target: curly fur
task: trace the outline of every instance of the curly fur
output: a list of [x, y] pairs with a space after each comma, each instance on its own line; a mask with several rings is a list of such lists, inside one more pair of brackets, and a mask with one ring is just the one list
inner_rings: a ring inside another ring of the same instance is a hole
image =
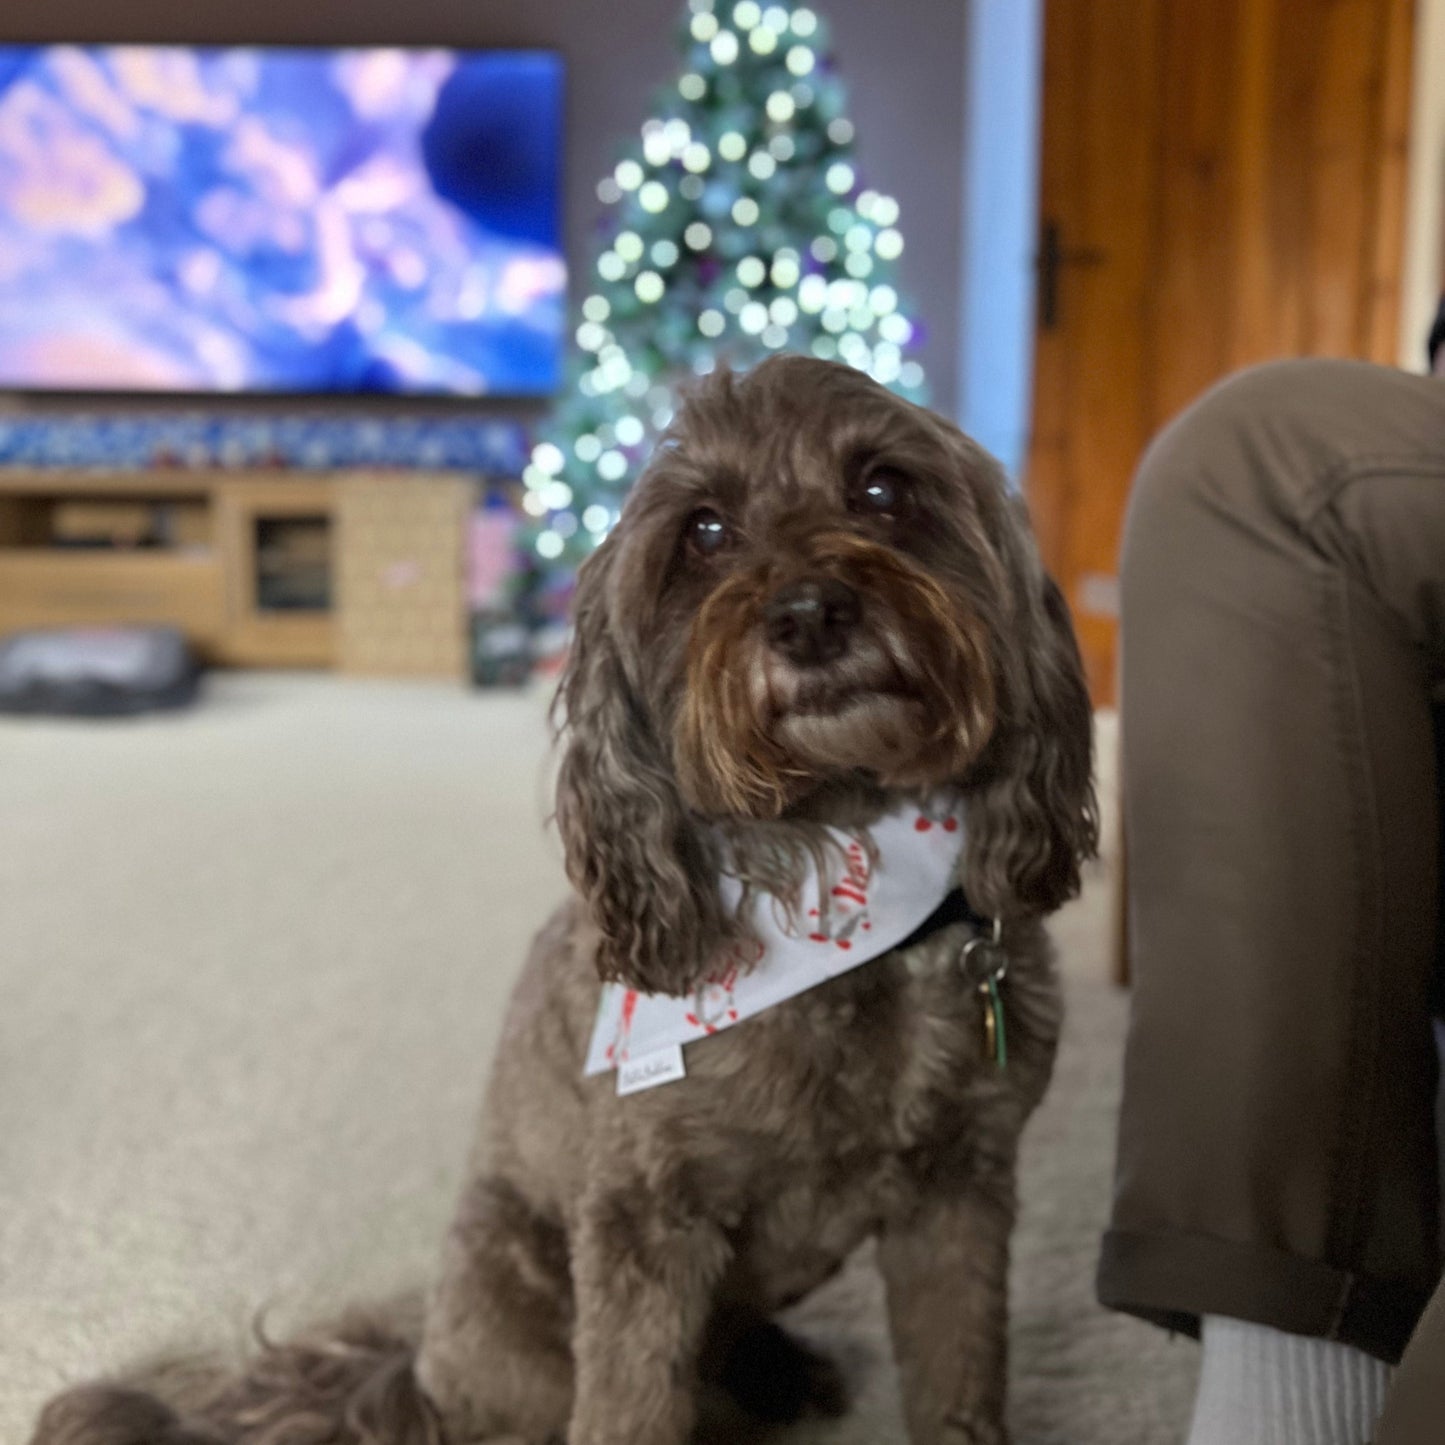
[[[912, 1445], [1000, 1445], [1004, 1438], [1006, 1288], [1018, 1135], [1048, 1081], [1060, 1018], [1056, 983], [1041, 918], [1078, 887], [1080, 861], [1095, 846], [1089, 708], [1067, 614], [996, 465], [954, 428], [843, 367], [791, 357], [702, 383], [631, 496], [619, 526], [581, 573], [573, 653], [558, 697], [563, 747], [556, 812], [575, 893], [540, 933], [516, 988], [483, 1112], [480, 1141], [419, 1334], [362, 1320], [262, 1353], [244, 1376], [152, 1374], [68, 1392], [42, 1414], [34, 1445], [686, 1445], [709, 1391], [726, 1390], [762, 1421], [842, 1407], [841, 1383], [826, 1362], [782, 1334], [768, 1317], [827, 1278], [864, 1238], [877, 1238]], [[898, 800], [946, 784], [963, 792], [969, 834], [960, 877], [976, 906], [1006, 920], [1008, 1067], [986, 1058], [979, 996], [958, 967], [968, 928], [955, 924], [689, 1048], [686, 1080], [626, 1099], [580, 1068], [602, 978], [672, 994], [690, 991], [740, 926], [719, 904], [719, 867], [783, 896], [827, 845], [829, 823], [863, 829]], [[860, 599], [845, 642], [824, 661], [794, 657], [768, 635], [766, 602], [789, 584], [822, 577]], [[689, 544], [689, 518], [703, 506], [724, 520], [729, 545], [713, 551]], [[883, 468], [897, 498], [871, 511], [866, 484]]]
[[603, 599], [613, 554], [604, 549], [583, 567], [570, 663], [558, 696], [567, 716], [570, 742], [561, 764], [556, 815], [565, 850], [569, 877], [599, 925], [598, 970], [603, 979], [623, 979], [649, 992], [684, 992], [726, 929], [711, 881], [716, 876], [717, 848], [681, 800], [664, 747], [629, 679], [615, 628]]
[[249, 1445], [329, 1445], [340, 1439], [355, 1445], [445, 1445], [440, 1420], [420, 1392], [413, 1372], [419, 1312], [410, 1303], [399, 1303], [383, 1319], [358, 1312], [311, 1336], [276, 1346], [259, 1335], [260, 1348], [245, 1374], [237, 1375], [218, 1361], [169, 1361], [140, 1370], [123, 1383], [84, 1385], [58, 1396], [42, 1411], [35, 1437], [49, 1445], [222, 1445], [242, 1439]]

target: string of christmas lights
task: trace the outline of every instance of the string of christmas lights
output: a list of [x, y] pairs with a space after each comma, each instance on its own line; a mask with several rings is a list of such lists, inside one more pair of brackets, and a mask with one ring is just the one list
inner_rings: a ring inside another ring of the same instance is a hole
[[677, 383], [724, 362], [739, 369], [785, 349], [843, 361], [912, 399], [923, 399], [924, 369], [910, 354], [922, 338], [905, 312], [893, 274], [905, 246], [896, 199], [861, 185], [853, 160], [854, 133], [822, 20], [808, 5], [737, 0], [690, 0], [679, 34], [686, 68], [596, 193], [607, 214], [593, 283], [581, 304], [567, 393], [522, 474], [535, 551], [548, 565], [574, 566], [606, 536], [653, 443], [671, 422]]

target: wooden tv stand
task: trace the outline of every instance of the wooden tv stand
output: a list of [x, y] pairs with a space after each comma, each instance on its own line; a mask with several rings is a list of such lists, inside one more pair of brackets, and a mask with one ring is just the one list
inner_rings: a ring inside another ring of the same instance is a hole
[[206, 661], [231, 666], [334, 667], [357, 672], [465, 677], [467, 657], [464, 575], [465, 522], [475, 497], [474, 483], [454, 475], [156, 470], [116, 471], [0, 468], [0, 636], [27, 628], [162, 623], [180, 627]]

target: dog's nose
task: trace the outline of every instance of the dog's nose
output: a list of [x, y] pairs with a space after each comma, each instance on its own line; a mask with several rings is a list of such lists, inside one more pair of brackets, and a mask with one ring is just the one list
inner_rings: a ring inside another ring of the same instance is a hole
[[769, 645], [796, 665], [809, 666], [819, 665], [841, 656], [848, 648], [849, 636], [861, 617], [861, 604], [857, 593], [843, 582], [830, 578], [797, 580], [781, 588], [768, 603], [765, 610], [766, 635]]

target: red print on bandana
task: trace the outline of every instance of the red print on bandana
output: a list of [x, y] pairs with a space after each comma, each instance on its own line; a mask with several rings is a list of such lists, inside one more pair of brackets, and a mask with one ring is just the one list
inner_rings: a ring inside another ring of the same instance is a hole
[[868, 892], [871, 880], [871, 862], [860, 840], [854, 839], [847, 846], [843, 874], [820, 899], [819, 908], [810, 910], [810, 916], [816, 919], [814, 930], [808, 935], [811, 941], [821, 943], [832, 942], [840, 951], [852, 949], [854, 934], [871, 930]]
[[606, 1058], [610, 1064], [628, 1060], [628, 1043], [639, 997], [637, 989], [627, 989], [623, 997], [616, 1038], [606, 1051]]
[[920, 812], [914, 823], [915, 831], [922, 833], [930, 832], [934, 826], [941, 826], [946, 833], [955, 833], [959, 827], [959, 818], [946, 807], [943, 800], [931, 800]]
[[766, 951], [765, 946], [757, 940], [743, 940], [732, 944], [721, 963], [696, 990], [692, 1009], [684, 1015], [687, 1023], [709, 1035], [738, 1019], [735, 991], [738, 977], [760, 962]]

